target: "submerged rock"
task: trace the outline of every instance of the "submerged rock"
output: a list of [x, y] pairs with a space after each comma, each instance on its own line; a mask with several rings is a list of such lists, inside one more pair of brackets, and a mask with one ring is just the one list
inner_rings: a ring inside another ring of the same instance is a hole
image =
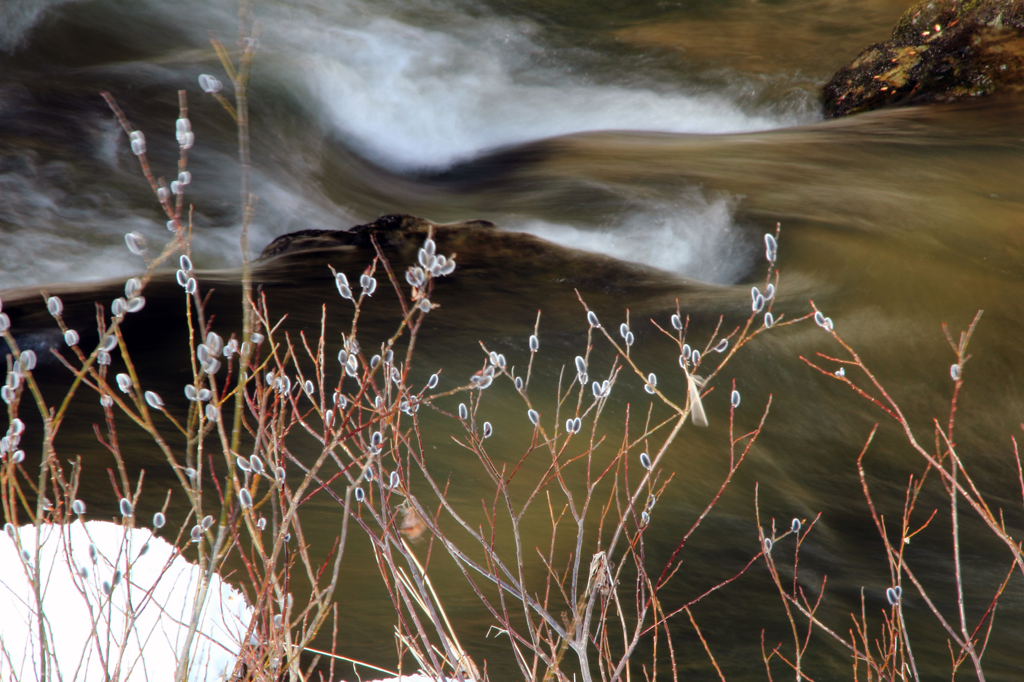
[[280, 236], [273, 241], [262, 251], [259, 260], [264, 261], [279, 255], [321, 250], [344, 246], [353, 246], [363, 248], [373, 248], [371, 235], [375, 235], [382, 247], [403, 245], [410, 249], [419, 248], [431, 227], [438, 233], [449, 235], [458, 233], [467, 234], [475, 230], [489, 230], [496, 227], [493, 223], [483, 220], [474, 220], [451, 224], [441, 225], [413, 216], [400, 214], [388, 214], [371, 223], [356, 226], [343, 230], [310, 229], [297, 231]]
[[826, 117], [833, 118], [884, 107], [954, 101], [999, 93], [1012, 93], [1024, 90], [1024, 3], [1019, 0], [927, 0], [910, 8], [897, 23], [891, 40], [865, 48], [855, 60], [835, 74], [823, 89], [823, 104]]
[[[444, 224], [409, 215], [385, 215], [370, 223], [339, 230], [304, 230], [282, 235], [268, 245], [257, 260], [254, 277], [268, 284], [283, 281], [291, 283], [301, 279], [331, 278], [325, 263], [329, 261], [340, 269], [362, 270], [375, 255], [374, 239], [396, 271], [402, 274], [406, 266], [415, 264], [417, 252], [431, 232], [437, 244], [438, 253], [457, 254], [458, 276], [471, 278], [473, 288], [478, 289], [482, 281], [501, 281], [506, 292], [512, 279], [526, 280], [538, 285], [542, 282], [566, 285], [569, 292], [575, 287], [588, 291], [620, 294], [631, 291], [645, 295], [689, 288], [694, 284], [674, 274], [595, 253], [564, 247], [529, 234], [502, 230], [487, 220], [474, 220]], [[459, 285], [448, 282], [448, 289]]]

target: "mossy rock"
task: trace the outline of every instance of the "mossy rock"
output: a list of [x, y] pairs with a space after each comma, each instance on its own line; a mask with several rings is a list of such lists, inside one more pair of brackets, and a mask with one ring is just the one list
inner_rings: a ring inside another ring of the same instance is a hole
[[867, 47], [848, 65], [836, 73], [823, 89], [823, 104], [826, 117], [833, 118], [884, 107], [955, 101], [1000, 93], [1024, 91], [1024, 0], [927, 0], [909, 9], [895, 25], [892, 40]]

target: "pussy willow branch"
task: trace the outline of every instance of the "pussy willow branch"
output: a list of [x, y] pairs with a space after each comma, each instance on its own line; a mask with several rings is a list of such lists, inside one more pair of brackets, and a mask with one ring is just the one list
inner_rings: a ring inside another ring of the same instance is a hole
[[[961, 495], [975, 511], [994, 534], [1005, 544], [1012, 554], [1020, 572], [1024, 575], [1024, 556], [1021, 549], [1001, 526], [975, 489], [973, 494], [969, 491], [944, 468], [935, 456], [922, 447], [914, 435], [909, 422], [879, 380], [870, 372], [857, 353], [836, 333], [833, 329], [830, 334], [849, 354], [853, 363], [862, 370], [870, 382], [883, 397], [884, 403], [872, 398], [857, 387], [847, 377], [839, 378], [829, 371], [820, 367], [813, 362], [801, 356], [801, 360], [825, 375], [848, 384], [855, 390], [882, 407], [899, 425], [912, 448], [939, 472], [941, 477]], [[961, 471], [966, 477], [966, 472], [960, 467]], [[981, 312], [974, 319], [980, 319]]]

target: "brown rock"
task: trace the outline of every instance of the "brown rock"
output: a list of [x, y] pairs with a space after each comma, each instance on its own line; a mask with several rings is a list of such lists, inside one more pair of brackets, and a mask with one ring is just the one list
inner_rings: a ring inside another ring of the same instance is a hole
[[391, 214], [380, 217], [372, 223], [355, 226], [345, 230], [326, 230], [314, 229], [292, 232], [277, 238], [262, 251], [259, 260], [264, 260], [280, 255], [348, 246], [372, 249], [371, 234], [375, 235], [382, 246], [403, 246], [409, 249], [420, 246], [431, 228], [449, 235], [464, 230], [495, 228], [494, 223], [482, 220], [474, 220], [458, 223], [441, 225], [409, 215]]
[[826, 117], [833, 118], [884, 107], [955, 101], [963, 99], [1024, 90], [1024, 3], [1020, 0], [927, 0], [908, 10], [897, 23], [891, 40], [868, 47], [852, 62], [834, 75], [823, 91], [823, 103]]
[[416, 262], [418, 251], [429, 234], [433, 234], [439, 253], [457, 254], [459, 278], [486, 279], [523, 278], [549, 280], [589, 290], [624, 291], [634, 287], [659, 289], [676, 287], [685, 280], [669, 273], [602, 255], [564, 247], [529, 234], [500, 230], [490, 221], [474, 220], [444, 224], [409, 215], [384, 215], [373, 222], [341, 230], [303, 230], [283, 235], [267, 245], [257, 261], [259, 276], [266, 282], [295, 280], [312, 272], [327, 273], [326, 262], [331, 261], [340, 268], [345, 258], [353, 262], [344, 265], [350, 270], [364, 268], [375, 253], [374, 238], [394, 269], [401, 270]]

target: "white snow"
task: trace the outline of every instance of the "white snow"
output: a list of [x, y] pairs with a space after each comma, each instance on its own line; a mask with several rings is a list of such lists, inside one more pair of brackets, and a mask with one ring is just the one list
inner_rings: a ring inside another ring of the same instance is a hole
[[[61, 679], [66, 682], [105, 679], [103, 671], [121, 682], [173, 680], [180, 650], [184, 646], [195, 597], [202, 581], [202, 570], [179, 555], [173, 546], [145, 529], [131, 529], [111, 522], [75, 522], [69, 525], [43, 524], [39, 529], [39, 568], [35, 568], [37, 535], [35, 526], [8, 527], [0, 539], [0, 680], [40, 681], [40, 612], [31, 579], [39, 573], [44, 637], [48, 650], [46, 679]], [[190, 653], [189, 682], [220, 681], [231, 675], [253, 612], [243, 596], [214, 573]], [[123, 574], [119, 583], [111, 588], [117, 570]], [[89, 545], [96, 547], [94, 559]]]

